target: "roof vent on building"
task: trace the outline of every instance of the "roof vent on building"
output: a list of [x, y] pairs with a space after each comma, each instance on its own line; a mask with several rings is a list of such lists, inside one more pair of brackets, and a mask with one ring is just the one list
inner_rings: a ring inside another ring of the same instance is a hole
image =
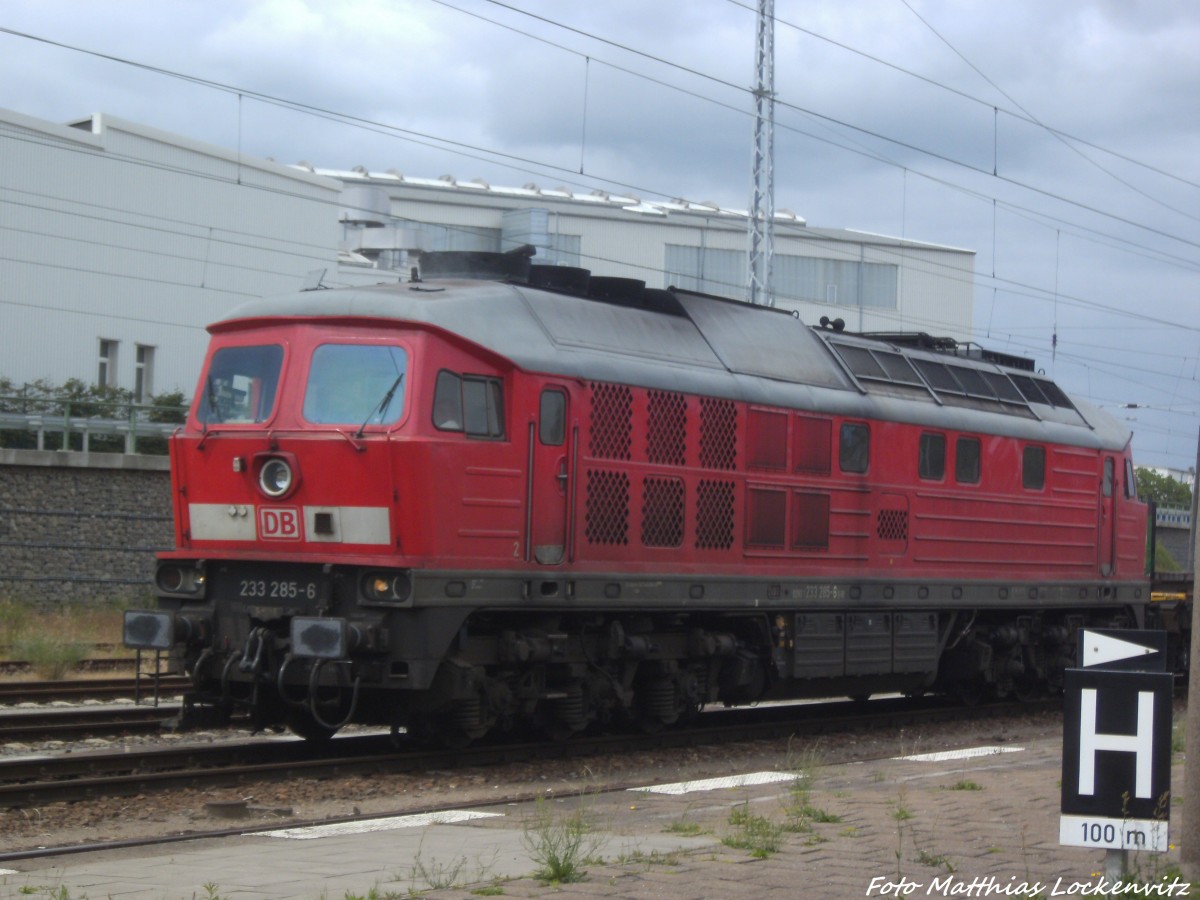
[[383, 227], [390, 218], [390, 199], [386, 191], [378, 187], [369, 185], [349, 185], [343, 188], [339, 200], [339, 221], [369, 227]]
[[457, 182], [454, 176], [450, 174], [444, 174], [440, 176], [438, 180], [446, 183], [452, 185], [456, 185]]
[[307, 171], [315, 173], [315, 169], [312, 164], [306, 161], [302, 160], [296, 164], [296, 167]]
[[389, 168], [385, 173], [393, 176], [402, 181], [404, 180], [404, 175], [395, 168]]
[[540, 187], [536, 183], [530, 182], [523, 185], [522, 189], [530, 191], [536, 193], [541, 193]]
[[353, 167], [352, 171], [360, 175], [369, 176], [369, 172], [366, 167], [361, 165], [357, 165]]
[[472, 179], [470, 183], [478, 185], [485, 189], [490, 189], [490, 185], [487, 181], [480, 177]]

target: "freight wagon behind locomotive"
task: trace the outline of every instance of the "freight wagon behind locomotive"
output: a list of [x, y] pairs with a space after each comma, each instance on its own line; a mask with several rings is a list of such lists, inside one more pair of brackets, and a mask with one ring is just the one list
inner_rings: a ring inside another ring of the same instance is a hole
[[[895, 691], [1026, 697], [1059, 688], [1080, 626], [1143, 628], [1150, 595], [1144, 572], [1146, 507], [1136, 499], [1128, 431], [1105, 413], [1067, 396], [1023, 359], [924, 335], [853, 335], [834, 327], [811, 328], [782, 311], [570, 269], [533, 266], [521, 255], [429, 255], [411, 282], [360, 289], [314, 291], [252, 303], [215, 325], [189, 421], [171, 441], [176, 549], [159, 557], [157, 609], [128, 613], [124, 633], [129, 646], [168, 651], [173, 669], [192, 676], [186, 719], [221, 717], [247, 706], [264, 726], [283, 723], [307, 737], [327, 736], [346, 723], [376, 723], [461, 741], [521, 725], [561, 738], [593, 724], [659, 728], [689, 717], [706, 704]], [[506, 278], [464, 278], [464, 266], [502, 265]]]

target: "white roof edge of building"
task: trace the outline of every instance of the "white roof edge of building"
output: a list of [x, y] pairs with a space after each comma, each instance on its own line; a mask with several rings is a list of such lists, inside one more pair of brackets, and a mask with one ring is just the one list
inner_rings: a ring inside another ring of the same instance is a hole
[[41, 119], [12, 110], [0, 107], [0, 123], [7, 123], [25, 129], [42, 133], [57, 138], [99, 148], [103, 146], [101, 138], [89, 131], [84, 131], [69, 124], [60, 124]]
[[[576, 204], [581, 208], [604, 206], [612, 210], [655, 216], [711, 217], [729, 222], [748, 218], [747, 210], [722, 207], [710, 202], [693, 203], [676, 199], [667, 201], [647, 201], [636, 197], [597, 191], [577, 193], [558, 187], [552, 189], [493, 185], [476, 180], [462, 181], [448, 177], [432, 178], [405, 175], [394, 171], [374, 172], [361, 168], [350, 170], [316, 167], [312, 171], [344, 183], [376, 184], [383, 188], [391, 185], [477, 196], [484, 193], [507, 199], [543, 199], [554, 202]], [[794, 227], [794, 231], [784, 232], [786, 236], [810, 239], [861, 243], [864, 238], [899, 246], [974, 255], [976, 251], [957, 247], [874, 233], [864, 230], [845, 228], [810, 227], [806, 219], [790, 211], [776, 211], [776, 227]]]
[[[56, 126], [70, 135], [91, 135], [98, 147], [103, 148], [105, 132], [112, 129], [136, 135], [147, 139], [262, 171], [340, 192], [343, 185], [338, 180], [303, 169], [255, 156], [244, 154], [175, 133], [158, 129], [98, 111], [89, 116], [70, 122], [63, 126]], [[80, 127], [85, 125], [90, 128], [86, 132]]]
[[892, 242], [909, 246], [975, 255], [977, 251], [971, 249], [949, 245], [929, 242], [880, 234], [859, 229], [847, 228], [843, 230], [849, 233], [877, 239], [883, 241]]

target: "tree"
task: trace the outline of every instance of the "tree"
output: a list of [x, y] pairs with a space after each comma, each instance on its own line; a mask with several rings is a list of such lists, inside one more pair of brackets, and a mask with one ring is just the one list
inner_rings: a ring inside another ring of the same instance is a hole
[[1138, 497], [1144, 501], [1153, 501], [1160, 506], [1191, 508], [1192, 498], [1192, 490], [1187, 484], [1148, 468], [1135, 468]]

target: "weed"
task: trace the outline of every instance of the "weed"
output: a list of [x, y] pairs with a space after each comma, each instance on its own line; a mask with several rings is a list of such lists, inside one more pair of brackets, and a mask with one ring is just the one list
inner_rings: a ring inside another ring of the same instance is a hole
[[736, 829], [734, 833], [722, 839], [722, 843], [733, 848], [749, 850], [752, 856], [761, 859], [779, 851], [782, 841], [783, 827], [764, 817], [755, 815], [749, 812], [748, 804], [743, 804], [730, 811], [729, 823]]
[[789, 748], [788, 768], [796, 772], [796, 776], [789, 784], [785, 811], [789, 821], [784, 830], [795, 832], [812, 832], [812, 823], [840, 823], [841, 817], [813, 805], [810, 798], [816, 770], [821, 764], [822, 758], [815, 748], [810, 748], [795, 756]]
[[920, 848], [917, 854], [916, 861], [928, 866], [940, 868], [944, 867], [948, 873], [952, 873], [956, 871], [956, 867], [951, 863], [946, 855], [942, 854], [935, 854]]
[[962, 779], [950, 786], [949, 790], [962, 791], [979, 791], [983, 790], [982, 786], [972, 780]]
[[533, 815], [524, 822], [523, 843], [538, 867], [534, 874], [537, 879], [553, 883], [575, 883], [583, 880], [587, 873], [582, 867], [586, 861], [595, 859], [595, 853], [604, 845], [605, 837], [597, 833], [585, 809], [581, 807], [565, 817], [556, 816], [549, 803], [543, 798], [538, 798]]
[[88, 647], [80, 642], [65, 639], [56, 635], [40, 634], [21, 637], [13, 642], [13, 652], [28, 662], [39, 677], [51, 680], [59, 680], [87, 657]]
[[492, 884], [471, 891], [472, 895], [481, 896], [499, 896], [505, 894], [504, 888], [497, 884]]
[[856, 838], [861, 836], [856, 826], [848, 826], [837, 833], [840, 837]]
[[915, 815], [907, 807], [903, 805], [903, 801], [898, 799], [892, 808], [891, 817], [898, 823], [912, 819]]
[[636, 851], [618, 856], [616, 862], [623, 866], [638, 864], [648, 869], [652, 865], [678, 866], [681, 860], [677, 853], [662, 853], [655, 850], [647, 854], [641, 851]]
[[380, 892], [377, 886], [372, 886], [365, 895], [360, 895], [354, 894], [348, 891], [344, 894], [344, 900], [403, 900], [404, 895], [396, 892]]
[[678, 821], [669, 824], [663, 829], [668, 833], [680, 835], [693, 836], [702, 833], [703, 829], [699, 824], [688, 820], [688, 815], [691, 809], [690, 803]]

